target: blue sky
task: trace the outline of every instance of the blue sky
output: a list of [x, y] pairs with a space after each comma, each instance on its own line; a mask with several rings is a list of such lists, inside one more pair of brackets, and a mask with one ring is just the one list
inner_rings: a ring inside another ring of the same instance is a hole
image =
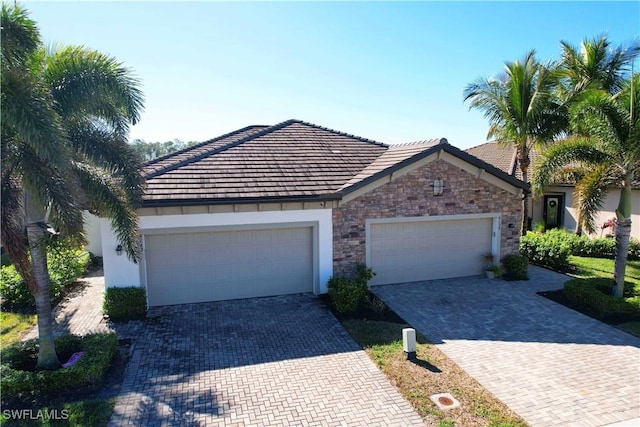
[[272, 124], [295, 118], [387, 143], [398, 143], [445, 136], [455, 147], [466, 148], [485, 142], [488, 124], [479, 111], [469, 111], [461, 96], [466, 85], [480, 77], [500, 74], [506, 61], [518, 59], [534, 47], [540, 60], [554, 59], [560, 52], [559, 41], [565, 40], [578, 45], [583, 38], [606, 33], [614, 44], [630, 41], [640, 33], [640, 2], [232, 2], [40, 2], [28, 1], [23, 3], [38, 23], [45, 43], [81, 44], [114, 56], [135, 72], [142, 82], [146, 100], [141, 122], [131, 129], [130, 137], [148, 141], [185, 140], [202, 141], [250, 124]]

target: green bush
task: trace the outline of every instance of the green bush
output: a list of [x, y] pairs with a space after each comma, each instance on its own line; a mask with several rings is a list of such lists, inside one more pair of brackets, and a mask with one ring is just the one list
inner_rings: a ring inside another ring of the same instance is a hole
[[578, 236], [567, 232], [567, 238], [571, 246], [572, 255], [588, 257], [607, 258], [614, 258], [615, 254], [615, 240], [611, 238], [590, 238], [587, 236]]
[[356, 266], [356, 278], [332, 277], [328, 283], [328, 293], [332, 304], [336, 311], [341, 314], [352, 313], [356, 311], [361, 305], [367, 301], [368, 291], [368, 282], [375, 274], [372, 269], [362, 264]]
[[32, 370], [37, 356], [37, 339], [11, 345], [1, 350], [0, 381], [3, 403], [19, 399], [23, 401], [27, 399], [36, 400], [57, 397], [61, 394], [83, 390], [95, 390], [101, 385], [114, 357], [117, 353], [118, 341], [115, 334], [94, 334], [81, 337], [70, 335], [56, 338], [56, 348], [59, 359], [63, 364], [74, 352], [84, 351], [82, 358], [73, 366], [50, 371], [46, 370], [38, 371]]
[[625, 287], [624, 298], [616, 298], [611, 295], [611, 290], [614, 283], [613, 279], [603, 278], [590, 278], [588, 279], [576, 279], [566, 282], [564, 286], [564, 294], [572, 303], [592, 311], [596, 316], [605, 321], [613, 323], [617, 323], [640, 320], [640, 295], [633, 295], [633, 287], [631, 283], [625, 281]]
[[636, 260], [640, 259], [640, 239], [632, 238], [630, 239], [629, 252], [629, 259]]
[[143, 319], [146, 315], [146, 292], [144, 288], [136, 287], [112, 287], [106, 289], [103, 307], [104, 314], [108, 315], [110, 319], [115, 322], [124, 322], [137, 319]]
[[328, 291], [331, 302], [336, 311], [342, 314], [355, 312], [362, 303], [366, 301], [368, 290], [367, 286], [360, 283], [355, 280], [341, 277], [332, 277], [328, 283]]
[[566, 269], [569, 265], [569, 257], [571, 254], [571, 246], [567, 238], [567, 233], [562, 230], [554, 229], [543, 233], [536, 233], [528, 231], [526, 235], [521, 237], [520, 244], [520, 253], [532, 262], [536, 264], [543, 265], [555, 269]]
[[[569, 266], [568, 255], [603, 258], [615, 258], [615, 240], [610, 238], [591, 238], [585, 235], [579, 236], [562, 229], [553, 229], [543, 233], [529, 232], [520, 239], [520, 253], [528, 257], [531, 262], [557, 269], [565, 269]], [[640, 240], [631, 237], [628, 254], [629, 259], [640, 259]]]
[[528, 280], [528, 260], [525, 256], [517, 254], [512, 254], [504, 257], [502, 263], [505, 269], [506, 273], [505, 279], [518, 280]]
[[[47, 247], [47, 260], [50, 282], [50, 295], [53, 305], [57, 304], [62, 298], [65, 288], [80, 278], [85, 271], [90, 260], [89, 252], [71, 246], [67, 241], [50, 242]], [[13, 265], [0, 267], [0, 295], [6, 308], [22, 310], [35, 308], [35, 300], [22, 278], [18, 273]]]

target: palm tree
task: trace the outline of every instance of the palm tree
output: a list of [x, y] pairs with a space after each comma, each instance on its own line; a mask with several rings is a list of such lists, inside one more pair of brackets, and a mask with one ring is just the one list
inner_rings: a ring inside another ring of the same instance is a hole
[[594, 38], [586, 38], [581, 42], [580, 49], [565, 41], [561, 41], [561, 73], [563, 77], [563, 90], [565, 99], [570, 100], [587, 89], [601, 89], [611, 94], [615, 94], [620, 91], [633, 61], [640, 53], [640, 43], [636, 40], [626, 45], [619, 45], [613, 48], [605, 35]]
[[53, 369], [59, 366], [54, 346], [45, 241], [53, 225], [61, 234], [82, 238], [82, 208], [89, 206], [94, 213], [110, 217], [113, 228], [130, 258], [137, 260], [137, 219], [135, 210], [141, 199], [144, 182], [137, 169], [138, 159], [125, 141], [129, 125], [137, 122], [142, 106], [142, 97], [138, 81], [117, 61], [98, 52], [82, 47], [63, 47], [51, 52], [44, 51], [36, 24], [22, 6], [3, 4], [0, 18], [2, 27], [1, 112], [1, 144], [2, 244], [35, 298], [38, 321], [39, 341], [38, 368]]
[[[613, 48], [605, 35], [592, 38], [585, 38], [578, 48], [565, 41], [560, 42], [562, 50], [560, 64], [562, 79], [558, 89], [561, 97], [568, 106], [574, 103], [584, 91], [595, 89], [603, 90], [612, 95], [619, 92], [628, 76], [629, 68], [640, 53], [640, 42], [636, 40], [626, 45], [619, 45]], [[577, 215], [577, 224], [576, 233], [581, 235], [584, 228], [591, 230], [592, 224], [588, 225], [584, 222], [592, 220], [593, 216], [586, 215], [580, 211], [581, 206], [589, 206], [589, 201], [584, 197], [593, 197], [592, 201], [600, 203], [605, 194], [588, 194], [583, 191], [575, 191], [574, 196], [574, 205]]]
[[[524, 181], [528, 183], [528, 174], [530, 163], [529, 153], [532, 147], [542, 145], [552, 140], [563, 128], [566, 118], [555, 96], [554, 88], [558, 81], [559, 75], [555, 66], [540, 64], [535, 58], [535, 50], [526, 54], [521, 61], [505, 63], [505, 73], [496, 78], [482, 78], [466, 87], [464, 91], [464, 101], [470, 101], [470, 107], [484, 111], [484, 116], [491, 122], [487, 138], [496, 138], [498, 143], [515, 147], [517, 159]], [[527, 193], [523, 198], [523, 215], [521, 233], [525, 234], [527, 230], [529, 214]]]
[[636, 73], [631, 79], [623, 83], [619, 92], [612, 95], [603, 90], [594, 89], [583, 92], [570, 110], [572, 129], [576, 136], [560, 142], [546, 150], [536, 164], [532, 184], [534, 191], [539, 194], [560, 174], [567, 169], [581, 168], [582, 173], [576, 184], [576, 190], [579, 210], [584, 227], [590, 232], [595, 230], [594, 217], [601, 208], [608, 188], [617, 187], [620, 191], [615, 233], [616, 249], [614, 273], [615, 284], [611, 293], [617, 297], [622, 297], [624, 288], [624, 276], [628, 250], [631, 226], [631, 193], [632, 183], [640, 174], [640, 111], [637, 100], [640, 95], [640, 74]]

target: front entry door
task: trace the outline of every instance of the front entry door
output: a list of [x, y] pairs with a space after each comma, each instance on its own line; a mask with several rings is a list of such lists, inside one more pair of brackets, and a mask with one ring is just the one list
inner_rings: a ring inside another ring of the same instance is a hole
[[543, 214], [545, 225], [545, 229], [558, 228], [562, 226], [562, 214], [564, 207], [564, 197], [561, 195], [545, 195], [544, 198], [544, 210]]

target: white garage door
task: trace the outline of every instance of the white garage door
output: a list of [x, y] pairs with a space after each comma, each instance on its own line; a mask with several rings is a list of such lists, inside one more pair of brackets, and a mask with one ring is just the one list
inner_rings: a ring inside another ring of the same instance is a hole
[[481, 256], [492, 250], [492, 218], [468, 219], [437, 220], [410, 222], [372, 223], [370, 227], [370, 265], [377, 274], [371, 281], [372, 285], [388, 284], [468, 276], [482, 274], [484, 263]]
[[243, 230], [173, 234], [149, 234], [145, 236], [145, 250], [149, 306], [177, 304], [309, 292], [313, 290], [313, 268], [312, 227], [295, 228]]

